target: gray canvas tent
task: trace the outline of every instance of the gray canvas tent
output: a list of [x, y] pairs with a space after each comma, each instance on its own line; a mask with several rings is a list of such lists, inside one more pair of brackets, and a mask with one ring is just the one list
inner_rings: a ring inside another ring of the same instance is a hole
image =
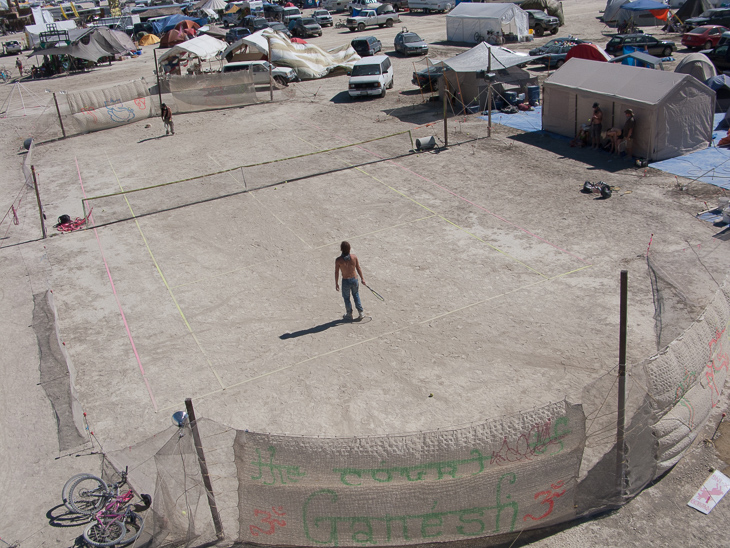
[[709, 58], [703, 53], [696, 52], [689, 54], [682, 59], [675, 68], [675, 72], [693, 76], [703, 83], [709, 79], [717, 75], [717, 71]]
[[[506, 90], [524, 90], [527, 85], [537, 85], [537, 78], [519, 67], [533, 61], [534, 57], [517, 54], [506, 48], [495, 46], [491, 46], [483, 42], [469, 50], [442, 62], [445, 67], [444, 77], [448, 83], [450, 95], [456, 99], [464, 106], [473, 109], [485, 110], [487, 103], [489, 81], [485, 77], [489, 70], [495, 76], [492, 81], [494, 94], [503, 95]], [[443, 97], [444, 87], [440, 86], [439, 95]]]
[[113, 30], [103, 27], [91, 27], [86, 29], [77, 29], [78, 32], [69, 31], [70, 45], [60, 45], [56, 47], [42, 48], [36, 49], [27, 56], [68, 55], [72, 57], [97, 62], [100, 58], [113, 56], [117, 54], [123, 54], [137, 49], [127, 34], [121, 31]]
[[637, 121], [633, 154], [655, 161], [671, 158], [707, 147], [711, 140], [715, 97], [715, 92], [692, 76], [668, 71], [651, 70], [611, 63], [601, 63], [573, 58], [544, 82], [543, 113], [543, 129], [569, 137], [577, 137], [581, 125], [589, 120], [594, 102], [600, 103], [604, 116], [604, 130], [613, 127], [622, 127], [625, 119], [623, 112], [628, 108], [633, 109]]
[[519, 7], [511, 3], [480, 3], [462, 2], [447, 15], [447, 40], [451, 42], [472, 43], [477, 43], [476, 35], [487, 37], [490, 32], [496, 33], [500, 32], [504, 35], [511, 34], [517, 36], [518, 41], [524, 41], [529, 33], [529, 18], [527, 13]]

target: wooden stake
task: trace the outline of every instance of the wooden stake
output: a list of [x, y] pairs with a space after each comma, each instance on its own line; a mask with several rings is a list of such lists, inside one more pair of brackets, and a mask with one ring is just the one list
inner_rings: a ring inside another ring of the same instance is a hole
[[44, 220], [44, 215], [43, 211], [40, 197], [39, 192], [35, 170], [33, 165], [31, 165], [31, 169], [34, 185], [35, 192], [40, 216], [40, 220], [43, 238], [46, 239], [47, 235]]
[[62, 132], [63, 138], [66, 138], [66, 135], [62, 120], [60, 111], [55, 91], [54, 93], [53, 91], [53, 97], [59, 120], [60, 125]]
[[218, 540], [222, 540], [224, 537], [222, 522], [217, 507], [207, 466], [195, 416], [192, 400], [187, 397], [185, 404], [189, 419], [202, 476], [208, 499], [216, 533]]

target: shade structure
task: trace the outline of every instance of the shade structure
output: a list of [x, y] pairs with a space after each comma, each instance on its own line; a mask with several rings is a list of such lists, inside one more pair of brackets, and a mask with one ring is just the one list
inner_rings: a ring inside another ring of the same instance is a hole
[[604, 130], [612, 126], [622, 128], [625, 118], [623, 113], [628, 107], [634, 110], [636, 121], [633, 154], [655, 161], [667, 159], [707, 147], [711, 141], [715, 98], [715, 92], [695, 78], [681, 73], [647, 69], [610, 63], [600, 63], [573, 58], [544, 82], [543, 129], [570, 137], [577, 136], [581, 127], [591, 116], [593, 103], [599, 102], [604, 114]]
[[202, 9], [209, 9], [215, 11], [224, 10], [228, 3], [223, 0], [210, 0], [203, 4]]
[[514, 4], [510, 3], [466, 3], [462, 2], [453, 9], [447, 16], [447, 41], [466, 43], [476, 43], [481, 41], [476, 37], [480, 36], [485, 38], [491, 33], [514, 34], [520, 42], [529, 34], [529, 18], [526, 12]]

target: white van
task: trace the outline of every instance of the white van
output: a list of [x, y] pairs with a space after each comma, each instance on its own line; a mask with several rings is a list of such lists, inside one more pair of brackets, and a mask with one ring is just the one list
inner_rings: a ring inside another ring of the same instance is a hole
[[386, 93], [386, 88], [392, 88], [394, 84], [394, 74], [392, 65], [389, 57], [385, 55], [378, 55], [364, 58], [356, 62], [350, 74], [349, 85], [348, 90], [350, 97], [369, 96], [373, 95], [376, 96], [384, 97]]
[[348, 2], [347, 0], [324, 0], [321, 4], [322, 8], [326, 9], [331, 12], [342, 12], [347, 10]]
[[283, 15], [282, 22], [288, 25], [290, 21], [295, 19], [302, 18], [302, 15], [299, 9], [295, 7], [284, 7], [282, 17]]

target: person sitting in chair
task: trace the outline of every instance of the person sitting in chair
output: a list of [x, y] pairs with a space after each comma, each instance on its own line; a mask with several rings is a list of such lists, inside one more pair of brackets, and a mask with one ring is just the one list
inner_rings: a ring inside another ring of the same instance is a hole
[[611, 139], [611, 154], [619, 154], [620, 143], [625, 141], [626, 147], [626, 154], [630, 157], [632, 156], [633, 146], [633, 137], [635, 126], [635, 121], [634, 114], [632, 109], [625, 109], [626, 121], [622, 130], [615, 128], [611, 128], [606, 135]]

